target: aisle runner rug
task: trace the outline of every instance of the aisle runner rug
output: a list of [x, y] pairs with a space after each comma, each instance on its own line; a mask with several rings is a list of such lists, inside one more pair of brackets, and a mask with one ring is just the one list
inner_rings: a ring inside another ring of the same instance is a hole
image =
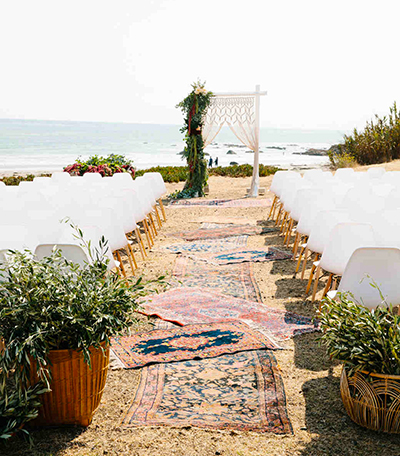
[[239, 235], [241, 236], [236, 236], [206, 241], [188, 242], [179, 244], [175, 244], [162, 247], [162, 248], [171, 252], [172, 253], [193, 253], [197, 252], [202, 253], [215, 252], [222, 252], [228, 250], [234, 249], [239, 247], [247, 245], [248, 236], [244, 235]]
[[204, 261], [210, 264], [218, 265], [222, 265], [246, 262], [262, 262], [288, 259], [292, 258], [292, 255], [285, 252], [274, 247], [270, 247], [266, 249], [255, 248], [253, 249], [246, 248], [248, 249], [241, 248], [223, 252], [215, 253], [196, 254], [188, 255], [196, 260]]
[[225, 208], [242, 207], [271, 207], [271, 199], [266, 198], [260, 199], [244, 198], [246, 199], [205, 199], [201, 198], [197, 199], [193, 198], [194, 199], [188, 199], [174, 200], [169, 203], [169, 207], [177, 208], [184, 207], [209, 206], [216, 206]]
[[259, 351], [244, 352], [207, 359], [165, 364], [157, 364], [142, 369], [140, 382], [134, 400], [120, 425], [127, 427], [148, 425], [191, 426], [214, 429], [233, 429], [242, 431], [271, 432], [278, 434], [288, 434], [293, 432], [286, 409], [286, 401], [283, 383], [277, 364], [272, 352], [263, 350]]
[[201, 228], [196, 230], [179, 232], [172, 233], [168, 233], [167, 236], [175, 237], [184, 239], [190, 241], [205, 239], [215, 239], [228, 237], [232, 236], [247, 235], [258, 235], [267, 233], [275, 231], [275, 228], [255, 226], [245, 225], [222, 225], [222, 227], [214, 228]]
[[193, 220], [189, 220], [189, 222], [198, 223], [207, 223], [226, 224], [249, 225], [257, 226], [258, 221], [254, 219], [249, 219], [246, 217], [236, 216], [238, 217], [232, 216], [213, 215], [211, 216], [204, 216]]
[[262, 302], [260, 292], [254, 277], [251, 262], [222, 266], [210, 265], [204, 262], [198, 262], [184, 256], [181, 256], [177, 258], [173, 273], [173, 277], [179, 281], [180, 285], [187, 287], [203, 287], [210, 288], [218, 292], [253, 301]]
[[[126, 368], [126, 366], [125, 365], [113, 350], [113, 347], [110, 347], [110, 369], [113, 370], [121, 370]], [[151, 331], [162, 329], [170, 329], [177, 328], [177, 325], [172, 323], [171, 322], [160, 319], [157, 318], [154, 325], [154, 329]]]
[[148, 299], [140, 305], [145, 315], [154, 315], [181, 325], [189, 325], [201, 323], [209, 323], [227, 320], [240, 320], [257, 329], [277, 340], [285, 340], [300, 334], [318, 331], [318, 323], [313, 323], [311, 318], [275, 308], [265, 306], [257, 302], [252, 302], [218, 293], [199, 287], [189, 288], [184, 287], [172, 289]]
[[112, 338], [111, 346], [113, 351], [123, 364], [126, 369], [142, 367], [151, 363], [164, 363], [203, 358], [215, 357], [228, 353], [235, 353], [241, 351], [264, 349], [279, 349], [268, 337], [257, 331], [253, 330], [247, 325], [239, 321], [227, 321], [218, 323], [191, 325], [170, 329], [160, 329], [124, 337]]

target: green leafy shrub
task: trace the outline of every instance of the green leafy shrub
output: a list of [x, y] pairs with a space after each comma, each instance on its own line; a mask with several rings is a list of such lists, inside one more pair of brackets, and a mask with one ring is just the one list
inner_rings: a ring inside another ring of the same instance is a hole
[[400, 158], [400, 113], [397, 109], [396, 102], [390, 109], [389, 115], [380, 118], [376, 115], [374, 120], [368, 121], [364, 130], [360, 132], [354, 129], [353, 135], [344, 135], [343, 153], [347, 154], [355, 159], [358, 164], [365, 165], [387, 162], [396, 159]]
[[[109, 345], [110, 337], [120, 333], [131, 325], [138, 298], [146, 294], [146, 290], [140, 279], [128, 282], [106, 268], [109, 260], [104, 256], [107, 246], [103, 238], [99, 250], [90, 251], [91, 262], [83, 268], [63, 258], [60, 250], [56, 250], [48, 257], [38, 260], [29, 251], [21, 252], [11, 252], [7, 260], [7, 264], [0, 269], [0, 333], [6, 347], [0, 354], [0, 438], [7, 439], [23, 424], [37, 416], [38, 397], [49, 389], [50, 379], [48, 354], [51, 349], [76, 349], [82, 351], [86, 362], [90, 363], [90, 346], [97, 348], [103, 343]], [[41, 380], [35, 385], [30, 384], [31, 359], [35, 359], [38, 376]], [[90, 250], [90, 243], [82, 243]], [[83, 240], [83, 236], [78, 228], [79, 237]]]
[[339, 168], [348, 168], [353, 167], [357, 165], [357, 163], [353, 155], [345, 150], [342, 144], [337, 145], [333, 146], [328, 150], [328, 155], [331, 165], [331, 169], [335, 170]]
[[[0, 181], [4, 182], [7, 185], [13, 186], [17, 186], [22, 181], [33, 181], [35, 175], [31, 174], [29, 174], [25, 176], [13, 176], [3, 177]], [[51, 174], [40, 174], [41, 177], [47, 177], [51, 176]]]
[[356, 303], [350, 294], [338, 293], [338, 300], [324, 299], [320, 313], [322, 335], [319, 340], [326, 346], [328, 354], [333, 358], [344, 362], [349, 375], [360, 370], [376, 373], [394, 375], [400, 375], [400, 316], [393, 313], [392, 305], [382, 305], [371, 311], [367, 308]]
[[165, 182], [177, 182], [186, 181], [188, 174], [187, 167], [183, 166], [172, 166], [162, 167], [158, 166], [147, 169], [143, 170], [137, 170], [135, 176], [141, 176], [148, 172], [159, 172], [162, 176]]
[[[245, 164], [243, 165], [234, 165], [226, 167], [217, 166], [219, 167], [209, 169], [209, 175], [223, 176], [232, 177], [251, 177], [253, 172], [253, 166], [249, 164]], [[259, 173], [260, 177], [268, 176], [275, 173], [279, 168], [264, 165], [260, 164], [259, 167]]]

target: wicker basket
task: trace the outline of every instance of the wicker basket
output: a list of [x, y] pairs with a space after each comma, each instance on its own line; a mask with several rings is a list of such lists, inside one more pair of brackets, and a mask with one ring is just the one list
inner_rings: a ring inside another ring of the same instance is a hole
[[341, 395], [345, 409], [350, 417], [355, 423], [372, 430], [382, 431], [390, 433], [400, 433], [400, 376], [369, 373], [362, 371], [356, 373], [350, 378], [343, 366], [340, 385]]
[[[41, 396], [42, 406], [39, 410], [39, 416], [28, 424], [35, 426], [73, 425], [88, 426], [91, 422], [94, 414], [100, 403], [106, 381], [109, 364], [109, 349], [93, 349], [91, 351], [91, 370], [84, 360], [83, 353], [75, 350], [56, 350], [50, 351], [49, 359], [52, 365], [51, 370], [52, 376], [51, 387], [52, 391]], [[32, 362], [31, 380], [37, 382], [36, 363]]]

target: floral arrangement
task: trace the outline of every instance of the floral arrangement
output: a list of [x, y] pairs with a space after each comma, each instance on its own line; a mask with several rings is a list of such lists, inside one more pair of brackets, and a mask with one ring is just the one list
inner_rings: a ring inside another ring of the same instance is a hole
[[178, 193], [177, 198], [188, 198], [200, 196], [204, 196], [204, 188], [207, 182], [207, 164], [204, 158], [204, 143], [201, 135], [205, 116], [213, 94], [205, 89], [204, 84], [199, 81], [192, 85], [192, 90], [186, 98], [179, 103], [176, 107], [181, 109], [184, 115], [184, 125], [180, 131], [185, 134], [185, 139], [186, 145], [182, 153], [182, 157], [186, 158], [188, 166], [188, 176], [183, 191]]
[[81, 176], [87, 173], [99, 173], [103, 176], [111, 176], [116, 173], [128, 172], [135, 176], [135, 169], [132, 164], [133, 162], [122, 155], [111, 154], [106, 157], [95, 155], [90, 157], [87, 161], [83, 161], [78, 158], [74, 164], [65, 167], [64, 171], [76, 176]]

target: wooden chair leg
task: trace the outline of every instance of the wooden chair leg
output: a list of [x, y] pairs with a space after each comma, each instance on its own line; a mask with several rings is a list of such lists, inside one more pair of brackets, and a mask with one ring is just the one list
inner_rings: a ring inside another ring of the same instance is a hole
[[290, 219], [289, 227], [287, 235], [286, 246], [289, 247], [290, 242], [292, 234], [293, 227], [294, 223], [294, 220], [292, 219]]
[[166, 221], [166, 215], [164, 206], [161, 198], [159, 198], [158, 202], [160, 206], [164, 221], [165, 223]]
[[153, 245], [153, 242], [152, 238], [147, 221], [146, 219], [143, 219], [143, 225], [146, 236], [148, 243], [149, 249], [151, 249]]
[[155, 235], [154, 238], [158, 235], [158, 234], [155, 224], [153, 216], [151, 212], [149, 213], [150, 225], [151, 226], [153, 230]]
[[162, 223], [158, 210], [156, 205], [155, 208], [155, 213], [157, 221], [159, 228], [160, 230], [162, 227]]
[[333, 274], [331, 272], [328, 277], [328, 279], [325, 287], [323, 293], [322, 298], [325, 297], [329, 290], [332, 280], [332, 278]]
[[135, 268], [133, 264], [129, 249], [130, 245], [128, 241], [127, 247], [128, 245], [128, 249], [124, 248], [124, 251], [128, 258], [129, 263], [132, 273], [132, 275], [135, 275], [134, 270], [135, 272]]
[[136, 236], [141, 254], [143, 260], [145, 260], [145, 258], [147, 255], [142, 238], [140, 232], [141, 231], [137, 228], [136, 227], [135, 232]]
[[316, 268], [314, 264], [313, 264], [311, 269], [309, 278], [306, 289], [306, 296], [309, 293], [311, 286], [314, 274], [315, 268]]
[[283, 233], [284, 229], [284, 228], [286, 225], [288, 218], [288, 212], [285, 211], [284, 216], [282, 220], [282, 223], [280, 229], [280, 233]]
[[121, 256], [119, 251], [117, 250], [116, 252], [117, 258], [120, 264], [120, 268], [125, 279], [127, 277], [126, 274], [126, 273], [122, 260]]
[[317, 292], [319, 280], [320, 272], [321, 272], [321, 268], [318, 264], [318, 266], [316, 270], [314, 281], [314, 284], [312, 296], [312, 303], [315, 299], [315, 297]]
[[294, 261], [297, 255], [297, 252], [300, 239], [300, 235], [299, 232], [296, 231], [293, 247], [292, 251], [293, 253], [293, 259]]
[[270, 210], [267, 220], [269, 220], [272, 214], [274, 209], [275, 209], [276, 201], [277, 201], [277, 197], [275, 194]]
[[309, 250], [307, 246], [304, 253], [303, 265], [302, 268], [301, 278], [303, 281], [304, 277], [306, 268], [307, 258]]
[[300, 266], [302, 257], [305, 250], [305, 247], [301, 247], [299, 256], [295, 272], [296, 274], [299, 270]]
[[132, 246], [128, 241], [128, 246], [131, 257], [134, 264], [135, 269], [139, 268], [138, 267], [138, 266], [134, 253]]
[[281, 216], [283, 211], [283, 205], [281, 204], [280, 203], [279, 208], [275, 224], [275, 226], [278, 226], [280, 219]]

